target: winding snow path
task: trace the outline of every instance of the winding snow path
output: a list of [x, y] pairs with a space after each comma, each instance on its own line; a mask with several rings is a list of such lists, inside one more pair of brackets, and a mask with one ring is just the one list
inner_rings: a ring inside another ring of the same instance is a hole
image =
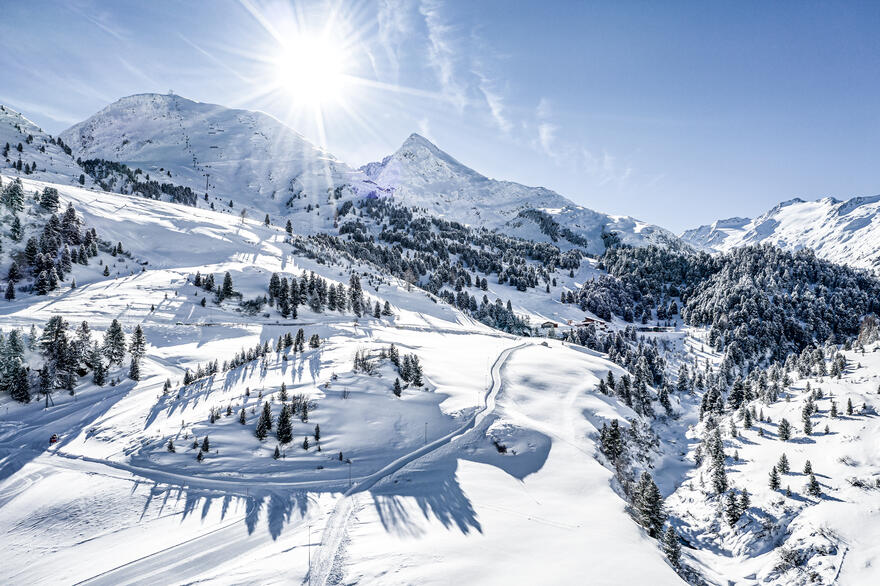
[[514, 351], [526, 347], [529, 343], [522, 343], [503, 350], [496, 359], [490, 370], [491, 381], [485, 396], [483, 408], [473, 414], [462, 426], [450, 433], [392, 462], [373, 474], [366, 477], [343, 493], [328, 517], [315, 560], [305, 581], [312, 586], [325, 586], [330, 577], [344, 537], [349, 519], [358, 506], [358, 494], [371, 489], [378, 481], [395, 473], [412, 462], [454, 441], [475, 428], [485, 420], [495, 409], [497, 396], [502, 387], [501, 369]]

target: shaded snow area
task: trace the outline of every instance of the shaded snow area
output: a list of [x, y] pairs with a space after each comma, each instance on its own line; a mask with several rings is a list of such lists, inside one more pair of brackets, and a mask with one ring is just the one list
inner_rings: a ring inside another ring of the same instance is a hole
[[[128, 360], [110, 367], [103, 387], [84, 374], [71, 392], [58, 388], [48, 409], [40, 396], [25, 404], [0, 396], [0, 582], [6, 584], [61, 583], [213, 583], [392, 584], [469, 582], [478, 583], [680, 583], [656, 542], [630, 518], [625, 499], [596, 443], [602, 423], [638, 417], [628, 407], [596, 390], [607, 371], [624, 372], [601, 355], [554, 340], [520, 338], [483, 326], [450, 306], [370, 266], [298, 256], [284, 228], [166, 202], [59, 185], [61, 210], [71, 202], [85, 225], [96, 230], [102, 241], [123, 243], [125, 254], [104, 254], [72, 267], [71, 280], [44, 296], [21, 291], [14, 300], [0, 302], [2, 333], [44, 328], [51, 316], [61, 315], [73, 331], [85, 319], [98, 341], [117, 319], [128, 339], [139, 325], [147, 341], [138, 381], [128, 379]], [[359, 274], [367, 304], [388, 303], [390, 315], [355, 317], [350, 311], [316, 310], [302, 304], [296, 317], [282, 317], [273, 305], [248, 313], [239, 302], [265, 295], [272, 272], [289, 279], [313, 273], [331, 284], [349, 285], [352, 273]], [[571, 306], [511, 290], [513, 303], [537, 316], [577, 318]], [[194, 282], [196, 272], [219, 279], [228, 271], [237, 296], [219, 301]], [[406, 381], [391, 355], [421, 363], [421, 384]], [[291, 440], [283, 443], [277, 435], [281, 409], [291, 409]], [[185, 372], [197, 373], [214, 361], [236, 363], [183, 384]], [[587, 262], [564, 282], [572, 287], [597, 271]], [[264, 409], [272, 415], [273, 427], [261, 441], [255, 433]], [[305, 342], [301, 348], [277, 343], [302, 329]], [[37, 349], [26, 349], [24, 359], [34, 370], [40, 366]], [[24, 178], [25, 194], [43, 190], [45, 184]], [[247, 356], [258, 345], [267, 351]]]

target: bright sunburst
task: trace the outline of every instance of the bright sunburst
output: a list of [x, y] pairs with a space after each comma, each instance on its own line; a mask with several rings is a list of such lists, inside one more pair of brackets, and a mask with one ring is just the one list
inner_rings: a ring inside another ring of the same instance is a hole
[[348, 58], [339, 42], [324, 35], [315, 35], [301, 34], [285, 43], [275, 62], [276, 83], [294, 102], [315, 107], [320, 107], [328, 102], [340, 99], [345, 83]]

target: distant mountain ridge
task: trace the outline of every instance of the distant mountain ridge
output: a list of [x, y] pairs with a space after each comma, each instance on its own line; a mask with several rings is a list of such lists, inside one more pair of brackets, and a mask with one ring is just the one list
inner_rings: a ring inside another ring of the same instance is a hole
[[880, 270], [880, 195], [865, 197], [855, 197], [844, 201], [831, 197], [810, 201], [796, 198], [782, 202], [757, 218], [733, 218], [685, 231], [681, 236], [682, 240], [698, 249], [716, 252], [723, 252], [739, 246], [768, 242], [789, 250], [813, 248], [818, 256], [837, 262], [861, 268]]

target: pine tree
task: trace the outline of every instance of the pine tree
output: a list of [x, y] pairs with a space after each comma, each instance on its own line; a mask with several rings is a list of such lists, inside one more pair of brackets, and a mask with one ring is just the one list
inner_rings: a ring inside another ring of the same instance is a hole
[[303, 439], [302, 447], [304, 450], [308, 450], [310, 446], [309, 441], [307, 436]]
[[268, 433], [272, 428], [272, 416], [270, 407], [268, 401], [265, 400], [261, 414], [256, 427], [256, 435], [258, 439], [263, 440], [267, 437]]
[[280, 387], [279, 396], [280, 401], [285, 402], [288, 400], [288, 394], [286, 384], [285, 382], [282, 382]]
[[830, 412], [830, 417], [835, 420], [838, 416], [837, 406], [835, 401], [832, 400]]
[[145, 354], [146, 346], [146, 342], [142, 327], [139, 323], [132, 334], [129, 346], [129, 351], [131, 354], [133, 359], [140, 360]]
[[239, 415], [239, 419], [238, 420], [240, 424], [245, 425], [246, 423], [246, 412], [244, 408], [242, 408]]
[[287, 403], [283, 404], [278, 418], [276, 435], [278, 440], [281, 444], [286, 444], [292, 441], [292, 425], [291, 418], [290, 407]]
[[806, 475], [810, 475], [813, 473], [812, 466], [810, 460], [806, 460], [804, 467], [803, 472]]
[[40, 198], [40, 206], [49, 211], [54, 212], [58, 210], [59, 204], [59, 195], [57, 189], [50, 187], [45, 187]]
[[233, 283], [231, 275], [229, 272], [225, 272], [224, 278], [222, 286], [219, 297], [223, 299], [230, 297], [234, 295]]
[[607, 427], [603, 422], [603, 426], [600, 432], [600, 451], [608, 458], [611, 463], [616, 465], [621, 462], [625, 452], [625, 447], [623, 437], [620, 431], [618, 420], [614, 419]]
[[769, 477], [769, 487], [774, 491], [780, 489], [780, 479], [779, 474], [775, 466], [771, 470]]
[[848, 398], [847, 401], [846, 412], [848, 416], [852, 416], [854, 411], [852, 403], [851, 398]]
[[140, 381], [140, 372], [139, 361], [134, 358], [131, 361], [129, 370], [128, 375], [129, 379], [136, 381]]
[[276, 460], [280, 459], [281, 458], [281, 454], [280, 449], [278, 445], [277, 444], [273, 454], [273, 458]]
[[96, 341], [92, 346], [89, 362], [92, 369], [92, 379], [94, 383], [99, 386], [103, 386], [106, 381], [106, 370], [103, 364], [103, 360], [101, 352]]
[[110, 365], [121, 364], [124, 358], [126, 345], [124, 333], [120, 324], [117, 319], [113, 319], [108, 329], [105, 333], [103, 344], [103, 348], [104, 354], [110, 363]]
[[198, 462], [202, 462], [204, 458], [204, 454], [202, 450], [199, 450], [197, 454], [196, 458]]
[[728, 523], [733, 528], [740, 517], [739, 505], [735, 494], [733, 490], [732, 490], [727, 493], [727, 498], [725, 508], [725, 516]]
[[817, 497], [821, 496], [821, 486], [815, 477], [811, 472], [809, 481], [806, 487], [806, 491], [810, 496]]
[[293, 231], [292, 225], [290, 220], [288, 218], [285, 228], [286, 232], [288, 235], [292, 235]]
[[15, 287], [13, 281], [8, 281], [5, 293], [5, 298], [8, 302], [15, 299]]
[[402, 393], [402, 389], [399, 378], [395, 378], [393, 389], [393, 393], [398, 397], [400, 397]]
[[663, 511], [663, 500], [657, 487], [650, 473], [644, 471], [641, 476], [634, 490], [634, 500], [633, 504], [636, 514], [637, 521], [648, 530], [650, 536], [659, 539], [666, 516]]
[[778, 426], [778, 435], [780, 440], [785, 441], [789, 440], [791, 436], [791, 426], [787, 419], [782, 418]]
[[209, 439], [208, 435], [206, 435], [203, 440], [201, 446], [201, 450], [205, 452], [209, 452], [210, 446]]
[[314, 429], [314, 431], [313, 437], [314, 437], [316, 443], [320, 441], [321, 434], [320, 429], [320, 427], [317, 423]]
[[750, 499], [750, 494], [747, 489], [743, 489], [740, 498], [739, 506], [740, 514], [743, 514], [749, 510], [751, 502]]
[[728, 483], [726, 475], [725, 465], [721, 464], [713, 466], [712, 477], [712, 484], [716, 494], [720, 495], [727, 491], [728, 487]]
[[778, 463], [776, 466], [777, 470], [782, 474], [788, 474], [790, 471], [790, 467], [789, 462], [785, 453], [783, 453], [780, 458]]
[[663, 536], [662, 545], [663, 550], [669, 561], [672, 566], [677, 569], [681, 567], [681, 547], [677, 533], [672, 526], [669, 526]]
[[177, 452], [173, 442], [173, 439], [170, 438], [167, 445], [167, 451], [173, 453]]
[[103, 272], [102, 271], [103, 276], [108, 277], [110, 276], [109, 265], [105, 265]]
[[363, 312], [363, 296], [360, 279], [357, 275], [353, 273], [350, 278], [349, 287], [349, 298], [352, 310], [357, 317], [361, 317]]

